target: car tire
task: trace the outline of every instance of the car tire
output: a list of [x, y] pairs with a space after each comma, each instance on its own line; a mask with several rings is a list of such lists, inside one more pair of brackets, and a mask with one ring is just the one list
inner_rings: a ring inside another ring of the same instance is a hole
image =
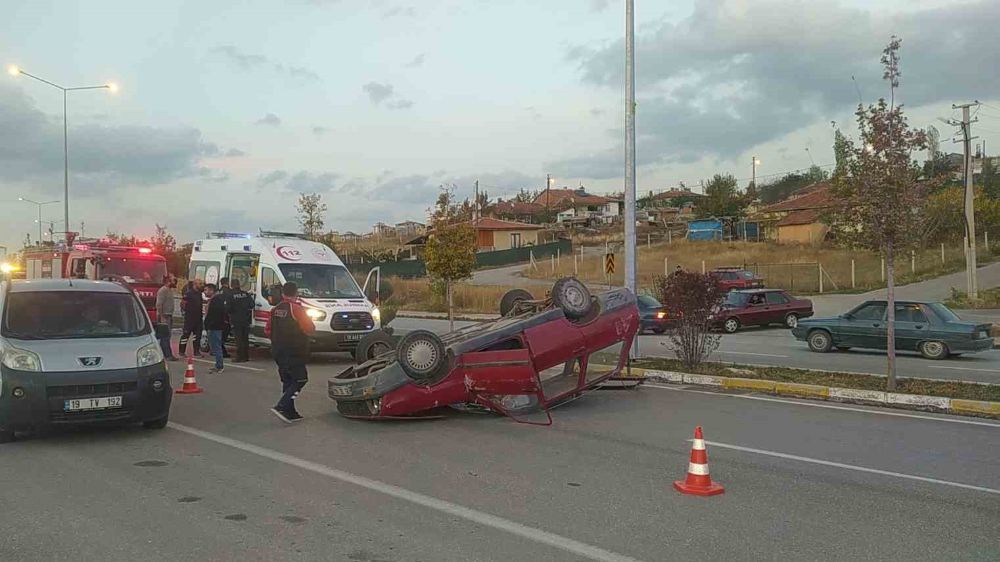
[[150, 430], [157, 430], [164, 429], [167, 425], [169, 416], [161, 417], [163, 418], [143, 422], [143, 428]]
[[15, 440], [15, 435], [13, 430], [0, 429], [0, 444], [10, 443]]
[[594, 306], [593, 299], [589, 290], [579, 279], [567, 277], [557, 280], [551, 292], [551, 297], [554, 305], [563, 310], [564, 315], [571, 320], [578, 320], [586, 317], [592, 310]]
[[947, 345], [940, 341], [933, 340], [929, 341], [920, 342], [919, 349], [922, 356], [927, 359], [936, 360], [944, 359], [948, 357], [949, 353]]
[[446, 349], [441, 339], [432, 332], [424, 330], [416, 330], [405, 335], [400, 341], [396, 349], [397, 359], [404, 372], [412, 379], [420, 383], [430, 383], [435, 381], [446, 372], [447, 362]]
[[798, 323], [798, 316], [793, 313], [788, 313], [784, 318], [784, 327], [791, 329], [797, 327]]
[[356, 364], [361, 364], [370, 360], [379, 355], [390, 352], [394, 349], [395, 343], [394, 339], [388, 334], [383, 331], [379, 330], [366, 335], [359, 341], [358, 345], [353, 354]]
[[731, 334], [736, 332], [740, 329], [741, 325], [740, 321], [736, 317], [731, 317], [723, 321], [722, 328], [725, 333]]
[[833, 346], [832, 336], [825, 330], [814, 330], [807, 335], [807, 342], [810, 350], [814, 352], [825, 353], [829, 351]]
[[513, 289], [506, 292], [503, 296], [500, 302], [499, 309], [500, 315], [505, 317], [512, 311], [514, 310], [519, 303], [526, 301], [534, 300], [534, 296], [529, 292], [523, 289]]

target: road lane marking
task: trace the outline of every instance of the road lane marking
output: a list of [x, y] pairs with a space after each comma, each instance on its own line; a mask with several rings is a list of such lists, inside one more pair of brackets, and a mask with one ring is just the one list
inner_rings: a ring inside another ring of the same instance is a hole
[[775, 402], [800, 406], [857, 412], [879, 415], [928, 420], [969, 425], [983, 426], [1000, 429], [1000, 424], [971, 420], [931, 416], [891, 411], [884, 411], [822, 403], [806, 402], [776, 398], [741, 394], [732, 394], [684, 388], [678, 388], [647, 383], [642, 386], [680, 392], [695, 393], [719, 397], [737, 398], [770, 402]]
[[766, 357], [781, 358], [789, 358], [788, 355], [765, 354], [761, 353], [745, 352], [730, 351], [716, 350], [716, 353], [727, 354], [745, 355], [752, 356]]
[[713, 441], [705, 441], [709, 446], [757, 454], [844, 469], [924, 482], [972, 490], [1000, 495], [1000, 489], [996, 489], [950, 481], [927, 477], [877, 469], [795, 455], [717, 442]]
[[943, 366], [935, 366], [931, 368], [940, 369], [958, 370], [969, 371], [995, 373], [1000, 374], [1000, 369], [983, 369], [963, 367]]
[[[264, 369], [256, 368], [243, 365], [242, 364], [224, 363], [224, 367], [229, 368], [237, 368], [260, 372], [266, 371]], [[195, 362], [214, 365], [214, 361], [210, 360], [200, 359], [194, 359]]]
[[605, 562], [639, 562], [636, 559], [506, 519], [376, 480], [329, 467], [276, 451], [169, 421], [168, 426], [172, 429], [279, 462], [392, 497], [502, 531], [590, 559]]

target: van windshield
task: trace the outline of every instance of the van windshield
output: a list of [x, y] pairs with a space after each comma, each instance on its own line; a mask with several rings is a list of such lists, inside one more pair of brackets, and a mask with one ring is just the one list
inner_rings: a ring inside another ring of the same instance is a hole
[[119, 258], [105, 257], [98, 262], [98, 278], [113, 275], [122, 277], [127, 283], [161, 283], [167, 272], [165, 261], [136, 258]]
[[355, 280], [345, 267], [337, 265], [315, 264], [301, 264], [285, 263], [278, 265], [286, 281], [295, 283], [298, 287], [300, 296], [310, 298], [331, 298], [335, 299], [350, 298], [364, 298]]
[[103, 292], [52, 291], [48, 292], [18, 292], [9, 294], [2, 325], [2, 336], [14, 339], [56, 339], [130, 337], [150, 333], [145, 313], [132, 294]]

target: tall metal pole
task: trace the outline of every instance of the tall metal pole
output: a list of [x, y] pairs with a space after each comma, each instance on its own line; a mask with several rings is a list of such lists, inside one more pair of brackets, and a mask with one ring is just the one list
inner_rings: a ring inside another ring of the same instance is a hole
[[69, 240], [69, 227], [70, 223], [69, 212], [69, 192], [68, 169], [68, 133], [67, 114], [67, 90], [63, 88], [64, 114], [64, 203], [64, 223], [67, 232], [64, 235], [68, 246]]
[[964, 206], [968, 238], [967, 268], [968, 272], [968, 296], [973, 301], [978, 298], [976, 239], [974, 208], [973, 161], [971, 149], [971, 139], [970, 104], [963, 104], [962, 109], [963, 114], [962, 118], [963, 142], [965, 157], [965, 189]]
[[[638, 290], [636, 285], [637, 267], [636, 228], [636, 173], [635, 150], [635, 73], [634, 30], [634, 0], [626, 0], [626, 72], [625, 95], [626, 99], [625, 124], [626, 139], [625, 144], [625, 211], [624, 215], [625, 229], [625, 268], [624, 277], [626, 287], [634, 293]], [[630, 351], [630, 357], [634, 359], [639, 356], [638, 339], [636, 337]]]

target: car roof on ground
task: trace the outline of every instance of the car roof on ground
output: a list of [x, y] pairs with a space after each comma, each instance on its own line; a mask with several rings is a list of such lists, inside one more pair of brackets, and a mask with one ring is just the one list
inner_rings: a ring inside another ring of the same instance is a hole
[[34, 279], [30, 280], [19, 280], [11, 283], [9, 293], [46, 292], [69, 292], [73, 291], [88, 292], [129, 293], [129, 289], [115, 282], [74, 279]]

